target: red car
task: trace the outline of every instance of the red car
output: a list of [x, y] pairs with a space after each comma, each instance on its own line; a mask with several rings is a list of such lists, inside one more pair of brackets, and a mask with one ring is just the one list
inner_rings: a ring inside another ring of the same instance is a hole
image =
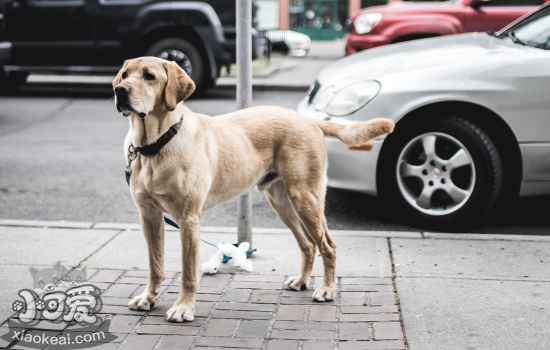
[[478, 32], [497, 31], [545, 2], [544, 0], [453, 0], [445, 2], [426, 2], [420, 3], [404, 2], [367, 8], [356, 12], [352, 15], [352, 21], [351, 32], [347, 38], [346, 49], [347, 55], [367, 49], [387, 44], [423, 38], [468, 32]]

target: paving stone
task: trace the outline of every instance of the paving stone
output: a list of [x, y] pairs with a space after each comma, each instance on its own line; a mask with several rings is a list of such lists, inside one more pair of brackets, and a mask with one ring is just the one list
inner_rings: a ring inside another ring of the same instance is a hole
[[139, 286], [140, 285], [134, 284], [114, 284], [111, 288], [102, 294], [102, 296], [122, 297], [126, 297], [128, 298], [136, 291]]
[[392, 279], [390, 278], [365, 278], [347, 277], [343, 277], [341, 281], [342, 285], [371, 284], [385, 284], [392, 285], [393, 283]]
[[368, 324], [364, 322], [360, 323], [339, 323], [339, 340], [371, 340], [372, 338], [369, 333]]
[[366, 296], [365, 292], [341, 292], [341, 305], [364, 305], [366, 300], [365, 301], [365, 296]]
[[282, 283], [259, 282], [236, 282], [234, 281], [230, 283], [231, 288], [240, 289], [251, 289], [272, 290], [279, 290], [283, 287]]
[[315, 301], [311, 298], [292, 298], [284, 297], [282, 298], [281, 299], [281, 304], [290, 305], [329, 305], [334, 304], [334, 301], [328, 301], [320, 303], [321, 302]]
[[86, 280], [89, 281], [94, 275], [96, 273], [100, 270], [99, 269], [87, 268], [86, 269]]
[[207, 346], [229, 348], [237, 348], [256, 349], [260, 349], [263, 343], [263, 339], [243, 338], [237, 338], [215, 337], [201, 337], [197, 342], [197, 346]]
[[135, 335], [128, 339], [128, 341], [122, 347], [122, 349], [127, 350], [137, 350], [135, 349], [144, 350], [152, 350], [156, 345], [160, 338], [160, 335]]
[[255, 311], [274, 312], [277, 305], [261, 304], [236, 303], [221, 302], [217, 309], [220, 310], [230, 310], [251, 311]]
[[[134, 277], [124, 276], [115, 283], [120, 284], [141, 284], [145, 285], [147, 284], [149, 280], [148, 278], [140, 277]], [[174, 281], [171, 279], [167, 278], [163, 280], [162, 285], [168, 286], [169, 285]]]
[[374, 336], [375, 340], [384, 340], [403, 339], [403, 335], [401, 325], [399, 322], [373, 322]]
[[339, 341], [339, 350], [405, 350], [405, 345], [403, 341], [397, 340], [398, 341], [392, 341]]
[[210, 294], [197, 294], [196, 297], [196, 301], [218, 301], [220, 297], [220, 295]]
[[304, 306], [280, 305], [276, 316], [276, 320], [285, 321], [302, 321], [305, 311], [306, 306]]
[[[138, 310], [134, 310], [130, 309], [126, 306], [110, 305], [103, 305], [102, 310], [101, 308], [101, 313], [106, 314], [112, 314], [133, 315], [143, 315], [148, 311]], [[131, 300], [127, 299], [128, 303]]]
[[138, 328], [136, 334], [149, 334], [172, 335], [196, 335], [200, 332], [201, 328], [197, 327], [190, 326], [184, 323], [173, 325], [143, 325]]
[[246, 302], [250, 299], [252, 292], [252, 290], [244, 290], [232, 289], [228, 289], [225, 294], [223, 298], [223, 301], [234, 302]]
[[254, 338], [265, 338], [269, 325], [270, 321], [266, 320], [267, 321], [260, 321], [256, 320], [252, 321], [246, 320], [241, 323], [238, 330], [237, 337]]
[[232, 275], [226, 274], [215, 274], [213, 275], [205, 275], [203, 280], [201, 284], [201, 286], [208, 287], [221, 287], [221, 288], [225, 287], [227, 283], [230, 279]]
[[387, 321], [399, 321], [399, 314], [342, 314], [340, 317], [340, 322], [366, 322]]
[[190, 349], [195, 339], [195, 337], [188, 336], [184, 336], [168, 335], [162, 341], [160, 345], [159, 350], [186, 350]]
[[304, 341], [302, 349], [305, 350], [333, 350], [334, 348], [334, 342], [332, 341], [326, 341], [306, 340], [308, 341]]
[[335, 324], [331, 322], [312, 322], [290, 321], [275, 321], [273, 328], [276, 329], [299, 330], [303, 330], [310, 331], [308, 330], [335, 331]]
[[330, 331], [306, 331], [288, 330], [284, 330], [274, 329], [271, 334], [271, 339], [284, 339], [307, 340], [334, 340], [334, 332]]
[[238, 320], [234, 319], [211, 319], [207, 325], [203, 335], [204, 336], [230, 337], [232, 337], [237, 325]]
[[258, 275], [238, 274], [240, 275], [235, 275], [233, 281], [242, 282], [270, 282], [283, 283], [285, 279], [285, 276], [281, 275]]
[[111, 323], [109, 328], [109, 332], [120, 333], [130, 333], [139, 320], [140, 320], [141, 316], [122, 315], [118, 314], [112, 318]]
[[102, 292], [109, 288], [112, 284], [113, 283], [101, 282], [91, 282], [89, 283], [95, 286], [101, 290]]
[[201, 286], [198, 291], [198, 294], [222, 294], [223, 290], [223, 288], [219, 287], [205, 287]]
[[[167, 321], [165, 317], [163, 316], [147, 316], [142, 320], [142, 324], [145, 325], [172, 325], [174, 324], [168, 321]], [[184, 325], [193, 326], [203, 326], [206, 324], [207, 318], [205, 317], [195, 317], [193, 321], [188, 322], [187, 320]]]
[[397, 305], [392, 305], [390, 306], [352, 306], [354, 307], [342, 306], [341, 309], [341, 313], [345, 314], [366, 313], [397, 313], [398, 309]]
[[393, 285], [342, 285], [341, 287], [341, 291], [346, 292], [394, 292], [394, 290]]
[[370, 304], [373, 306], [391, 305], [395, 305], [396, 301], [395, 300], [395, 294], [392, 292], [371, 292], [373, 293], [369, 293], [370, 300]]
[[[0, 327], [0, 338], [8, 333], [9, 333], [9, 328], [5, 327]], [[1, 338], [0, 339], [0, 347], [3, 348], [8, 346], [11, 342], [9, 342]], [[13, 337], [13, 332], [12, 335]], [[21, 329], [20, 331], [22, 331]]]
[[252, 291], [252, 295], [250, 301], [253, 303], [258, 303], [275, 304], [278, 302], [279, 296], [281, 292], [279, 291], [260, 290]]
[[283, 289], [282, 296], [285, 297], [304, 298], [310, 298], [311, 300], [314, 291], [313, 289], [301, 290], [302, 291], [289, 290], [285, 289], [284, 291]]
[[270, 312], [248, 311], [236, 311], [220, 310], [216, 310], [213, 316], [214, 318], [235, 319], [261, 320], [269, 320], [272, 316]]
[[[124, 276], [131, 277], [149, 277], [149, 271], [143, 270], [128, 270], [124, 275]], [[172, 272], [165, 272], [165, 278], [169, 279], [173, 279], [178, 273], [179, 272], [175, 272], [171, 271]]]
[[48, 320], [42, 320], [37, 323], [37, 324], [32, 326], [32, 329], [47, 330], [53, 330], [51, 331], [61, 330], [65, 329], [67, 327], [67, 323], [63, 322], [52, 322]]
[[311, 306], [308, 318], [309, 321], [332, 322], [336, 322], [336, 306], [325, 306], [315, 305]]
[[287, 340], [271, 339], [270, 341], [269, 339], [267, 346], [267, 350], [297, 350], [298, 348], [298, 341], [294, 340]]
[[113, 283], [125, 272], [122, 270], [101, 270], [89, 281], [92, 282], [100, 282]]

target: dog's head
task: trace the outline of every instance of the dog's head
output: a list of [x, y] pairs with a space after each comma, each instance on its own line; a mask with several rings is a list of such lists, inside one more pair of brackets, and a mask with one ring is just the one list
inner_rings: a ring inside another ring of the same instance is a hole
[[127, 117], [132, 113], [143, 119], [151, 112], [156, 110], [160, 112], [165, 111], [172, 111], [176, 109], [177, 104], [189, 97], [193, 92], [195, 88], [195, 84], [183, 69], [173, 62], [154, 57], [142, 57], [125, 61], [123, 66], [112, 83], [115, 95], [115, 103], [118, 111]]

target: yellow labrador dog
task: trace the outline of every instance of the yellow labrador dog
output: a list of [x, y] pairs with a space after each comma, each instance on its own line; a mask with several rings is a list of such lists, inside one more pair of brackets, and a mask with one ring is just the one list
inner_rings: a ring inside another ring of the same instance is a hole
[[129, 117], [130, 128], [125, 140], [124, 147], [131, 171], [130, 188], [132, 196], [140, 212], [141, 222], [148, 248], [150, 275], [147, 287], [143, 293], [129, 301], [130, 309], [148, 310], [153, 307], [164, 276], [164, 235], [163, 212], [170, 213], [180, 227], [182, 250], [182, 281], [181, 291], [173, 306], [166, 314], [167, 321], [177, 322], [194, 320], [195, 298], [199, 285], [197, 279], [199, 240], [199, 223], [203, 211], [247, 192], [253, 187], [266, 192], [268, 200], [280, 218], [292, 231], [302, 252], [302, 262], [299, 274], [285, 281], [285, 287], [294, 290], [307, 288], [316, 252], [318, 248], [324, 263], [324, 283], [312, 294], [315, 301], [333, 300], [335, 295], [335, 245], [328, 231], [324, 211], [327, 159], [324, 136], [336, 137], [349, 145], [361, 145], [369, 140], [393, 131], [394, 123], [387, 119], [376, 119], [347, 126], [303, 117], [293, 110], [279, 107], [256, 107], [227, 114], [213, 118], [193, 112], [182, 103], [194, 90], [195, 85], [186, 73], [175, 63], [152, 57], [143, 57], [126, 61], [113, 82], [116, 107], [124, 116]]

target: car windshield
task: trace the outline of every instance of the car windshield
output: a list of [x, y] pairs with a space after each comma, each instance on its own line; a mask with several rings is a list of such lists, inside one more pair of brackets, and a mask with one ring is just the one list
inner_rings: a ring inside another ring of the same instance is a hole
[[517, 44], [539, 48], [547, 50], [550, 49], [550, 6], [546, 6], [517, 24], [501, 33], [497, 37], [509, 40]]

